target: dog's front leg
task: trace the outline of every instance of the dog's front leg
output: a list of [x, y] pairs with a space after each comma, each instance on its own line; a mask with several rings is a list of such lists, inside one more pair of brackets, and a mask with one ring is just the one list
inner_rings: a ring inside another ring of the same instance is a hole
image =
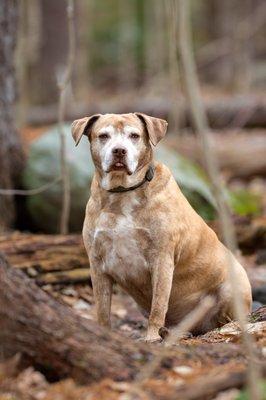
[[113, 283], [111, 278], [96, 267], [95, 266], [91, 268], [92, 272], [92, 281], [94, 297], [96, 305], [98, 323], [102, 326], [109, 327], [111, 326], [110, 319], [111, 303], [112, 293], [112, 289]]
[[166, 314], [167, 312], [169, 299], [171, 291], [174, 265], [174, 263], [171, 257], [163, 257], [165, 258], [160, 258], [156, 261], [156, 265], [153, 266], [152, 273], [152, 301], [150, 314], [148, 324], [148, 328], [145, 340], [151, 342], [160, 340], [159, 329], [164, 326]]

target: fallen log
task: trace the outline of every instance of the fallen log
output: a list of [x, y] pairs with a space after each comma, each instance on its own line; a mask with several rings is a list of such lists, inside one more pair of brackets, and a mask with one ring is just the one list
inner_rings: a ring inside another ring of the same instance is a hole
[[[219, 371], [219, 374], [214, 375], [210, 374], [197, 380], [194, 385], [187, 386], [186, 388], [181, 388], [176, 391], [174, 399], [199, 400], [204, 400], [213, 398], [219, 392], [227, 390], [231, 388], [239, 388], [243, 387], [246, 378], [244, 371], [235, 372], [233, 371]], [[195, 390], [195, 386], [198, 388]]]
[[[240, 131], [228, 130], [223, 132], [225, 133], [220, 135], [215, 132], [210, 133], [212, 138], [211, 144], [217, 158], [220, 167], [226, 175], [227, 179], [234, 178], [242, 178], [246, 179], [256, 175], [266, 176], [266, 163], [265, 159], [266, 149], [265, 130], [257, 129], [252, 131]], [[175, 149], [181, 154], [192, 160], [193, 160], [200, 164], [204, 167], [204, 162], [201, 147], [197, 138], [192, 134], [181, 135], [177, 140], [177, 136], [173, 134], [166, 136], [164, 143]]]
[[[205, 107], [211, 128], [228, 128], [228, 126], [257, 127], [266, 127], [266, 103], [265, 98], [251, 95], [249, 96], [230, 96], [205, 102]], [[84, 116], [96, 113], [106, 113], [110, 112], [119, 113], [125, 113], [134, 111], [138, 111], [168, 119], [172, 109], [172, 104], [168, 94], [163, 97], [143, 97], [132, 93], [132, 96], [121, 100], [121, 96], [117, 99], [97, 100], [91, 105], [84, 103], [77, 105], [73, 108], [69, 108], [66, 112], [66, 119], [70, 121]], [[35, 126], [54, 124], [57, 119], [55, 104], [44, 107], [31, 107], [28, 111], [27, 120], [27, 124]], [[179, 102], [179, 111], [180, 121], [184, 121], [182, 127], [191, 126], [191, 119], [188, 107], [184, 105], [180, 95]]]
[[[80, 317], [70, 307], [58, 302], [42, 290], [19, 269], [10, 267], [4, 257], [0, 255], [0, 332], [1, 354], [5, 357], [9, 357], [17, 353], [21, 354], [23, 359], [54, 380], [71, 376], [80, 383], [88, 383], [100, 380], [107, 377], [114, 380], [123, 380], [132, 381], [139, 371], [141, 366], [160, 351], [158, 347], [133, 341], [115, 333], [101, 328], [95, 322]], [[184, 380], [184, 385], [179, 389], [175, 389], [173, 398], [203, 399], [224, 389], [237, 386], [242, 387], [245, 383], [245, 358], [242, 347], [229, 343], [216, 345], [212, 343], [204, 345], [196, 347], [180, 345], [176, 348], [170, 349], [165, 360], [160, 366], [160, 379], [167, 377], [167, 369], [174, 366], [175, 360], [179, 366], [186, 365], [189, 359], [193, 365], [202, 365], [205, 378], [203, 377], [192, 381], [193, 387], [190, 380]], [[224, 360], [227, 360], [230, 374], [225, 372], [218, 376], [213, 376], [211, 367], [219, 364], [224, 369]], [[210, 368], [210, 374], [206, 372], [206, 362]], [[241, 373], [237, 374], [239, 362], [241, 366]], [[234, 361], [235, 366], [231, 367], [230, 359]]]
[[71, 270], [75, 268], [89, 268], [88, 258], [82, 241], [81, 235], [74, 234], [70, 235], [49, 235], [14, 232], [14, 233], [3, 235], [0, 236], [0, 251], [5, 255], [12, 266], [27, 271], [28, 268], [35, 269], [37, 273], [54, 271]]
[[42, 290], [21, 271], [10, 267], [4, 257], [0, 254], [0, 334], [1, 352], [6, 358], [20, 352], [30, 363], [44, 371], [52, 373], [54, 377], [59, 378], [70, 376], [81, 382], [96, 381], [107, 376], [113, 379], [120, 380], [132, 378], [148, 355], [148, 348], [140, 343], [134, 343], [119, 335], [101, 328], [94, 322], [79, 317], [70, 307], [58, 302]]
[[90, 280], [90, 269], [88, 268], [78, 268], [68, 271], [59, 271], [41, 274], [38, 278], [37, 276], [36, 282], [40, 285], [53, 284], [59, 284], [57, 283], [63, 284], [89, 282]]

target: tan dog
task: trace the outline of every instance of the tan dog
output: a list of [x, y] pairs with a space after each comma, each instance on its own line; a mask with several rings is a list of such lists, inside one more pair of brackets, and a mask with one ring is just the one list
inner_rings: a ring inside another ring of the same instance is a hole
[[[112, 286], [115, 281], [132, 296], [145, 314], [149, 316], [146, 341], [154, 341], [160, 339], [158, 332], [160, 327], [175, 325], [196, 306], [205, 295], [212, 294], [216, 299], [216, 304], [204, 319], [198, 323], [193, 332], [200, 333], [219, 326], [233, 318], [232, 296], [227, 281], [229, 252], [219, 240], [216, 235], [193, 209], [181, 192], [170, 171], [165, 165], [153, 162], [153, 148], [165, 135], [167, 128], [166, 121], [139, 113], [118, 115], [112, 114], [90, 116], [76, 121], [72, 125], [72, 133], [77, 145], [84, 134], [89, 137], [92, 156], [96, 169], [91, 188], [91, 196], [87, 205], [83, 231], [83, 237], [92, 270], [92, 280], [99, 324], [110, 327], [110, 314]], [[250, 312], [251, 302], [251, 288], [245, 271], [235, 258], [234, 260], [238, 272], [239, 292], [243, 299], [246, 313]]]

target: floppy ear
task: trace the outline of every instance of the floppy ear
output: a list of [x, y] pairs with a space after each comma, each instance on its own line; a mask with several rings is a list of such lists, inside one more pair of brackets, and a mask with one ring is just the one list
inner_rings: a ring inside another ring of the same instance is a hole
[[76, 147], [79, 143], [81, 139], [82, 135], [90, 136], [90, 131], [92, 126], [101, 115], [102, 114], [96, 114], [89, 117], [85, 117], [74, 121], [71, 126], [71, 132], [75, 142]]
[[145, 114], [136, 112], [135, 115], [137, 115], [139, 118], [144, 124], [149, 136], [150, 141], [155, 147], [159, 141], [165, 136], [167, 129], [168, 124], [165, 120], [149, 116]]

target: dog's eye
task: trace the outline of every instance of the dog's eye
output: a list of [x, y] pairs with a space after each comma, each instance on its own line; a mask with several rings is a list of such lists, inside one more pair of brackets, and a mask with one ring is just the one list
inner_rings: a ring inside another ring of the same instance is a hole
[[109, 137], [110, 136], [106, 133], [103, 133], [99, 135], [99, 139], [104, 140], [108, 139]]
[[131, 139], [137, 139], [141, 136], [139, 134], [135, 133], [131, 133], [130, 136]]

